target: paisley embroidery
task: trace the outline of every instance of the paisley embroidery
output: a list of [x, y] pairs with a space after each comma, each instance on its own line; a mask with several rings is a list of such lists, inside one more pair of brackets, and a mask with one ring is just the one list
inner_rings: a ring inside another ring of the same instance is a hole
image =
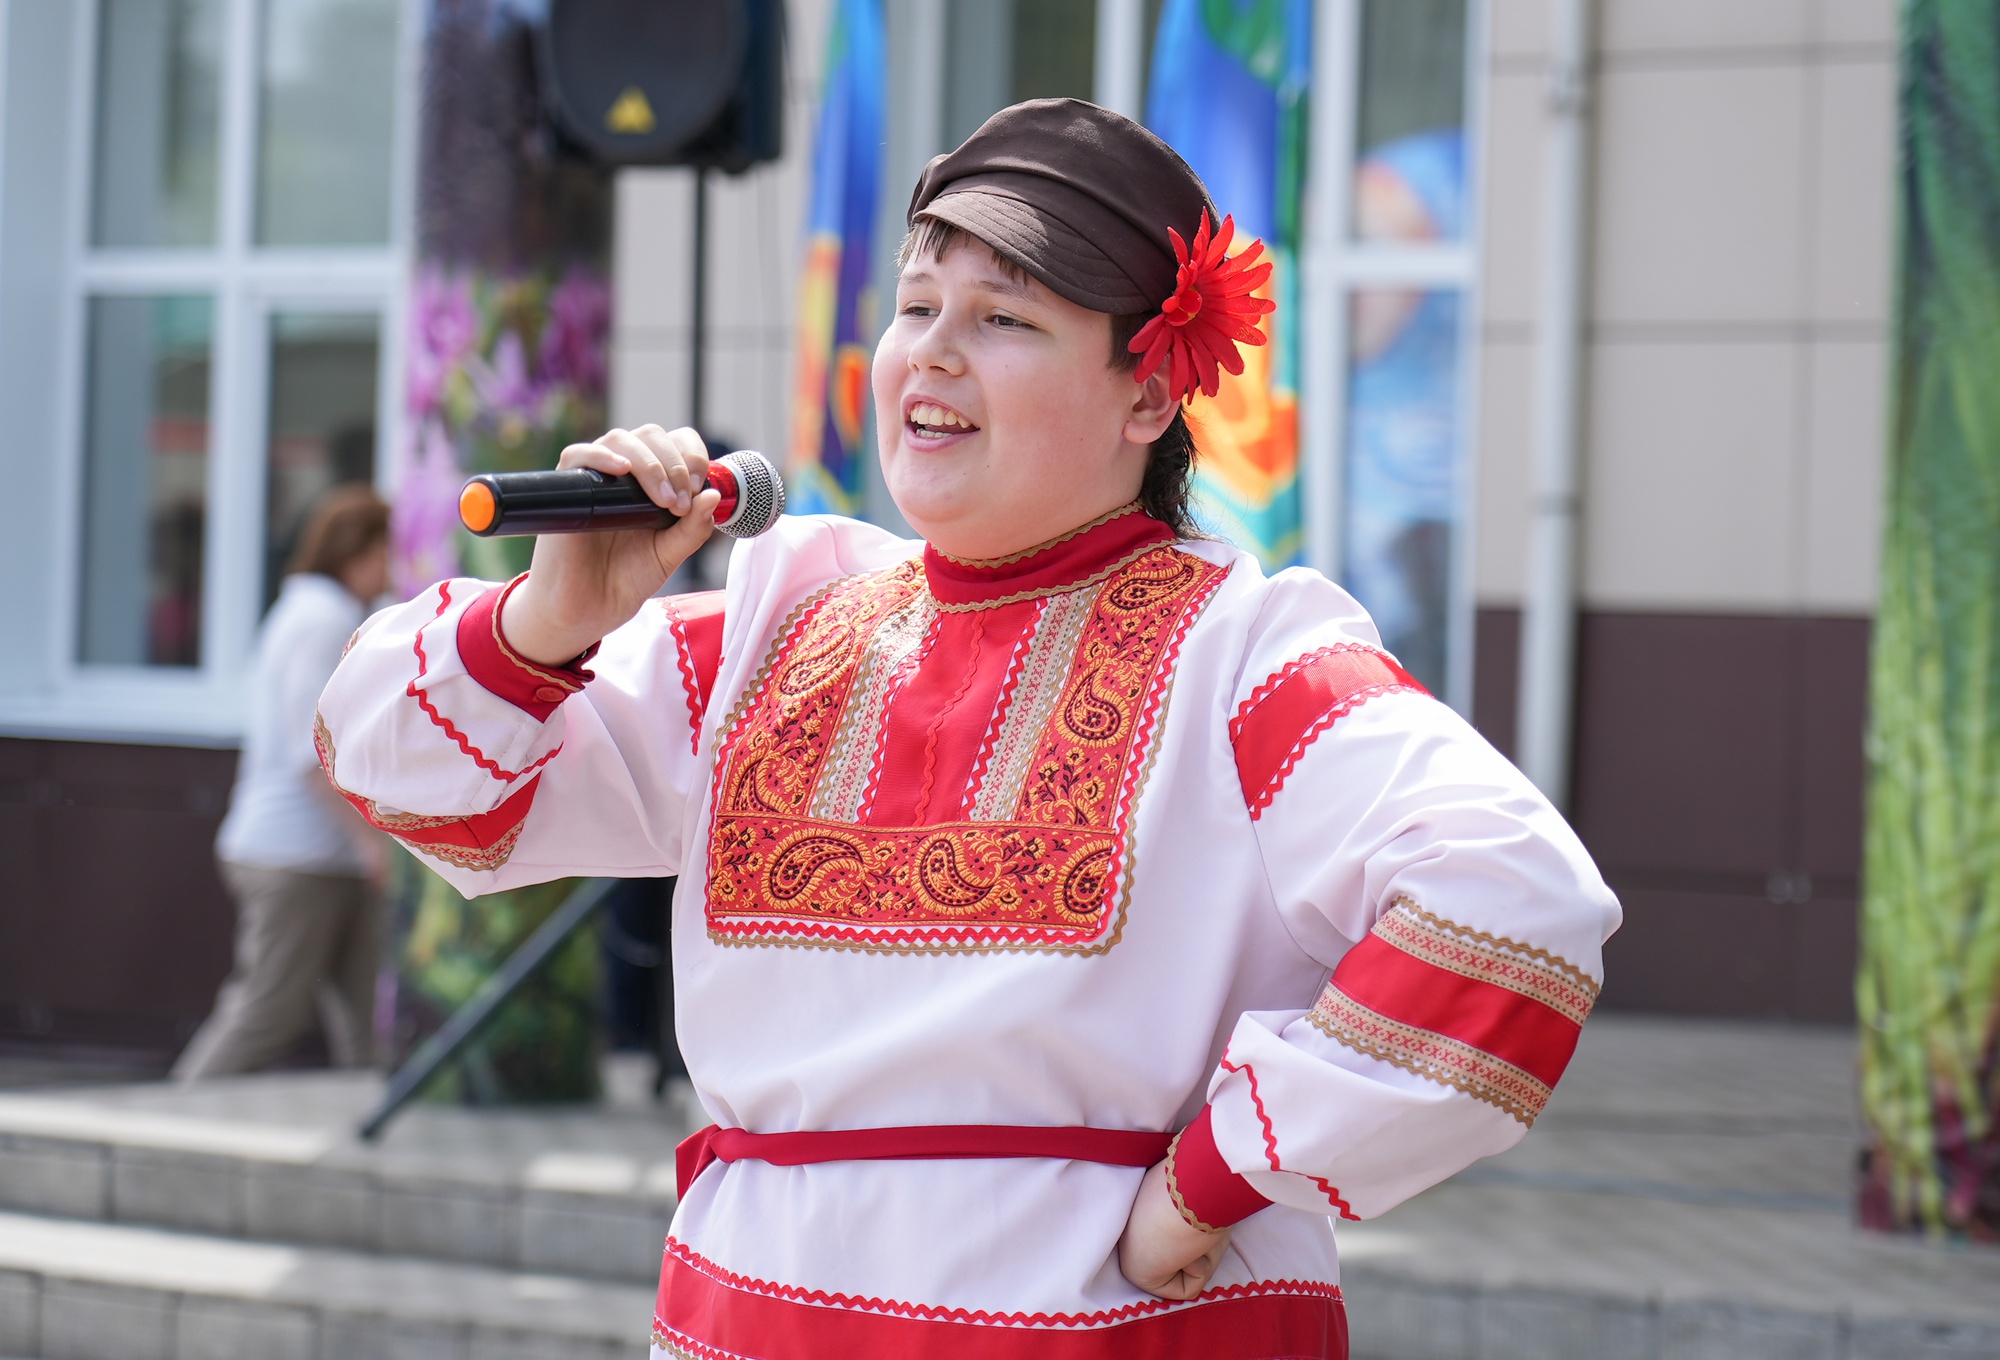
[[853, 807], [851, 797], [824, 797], [820, 785], [852, 782], [839, 752], [856, 740], [855, 708], [878, 707], [876, 674], [912, 655], [908, 608], [927, 590], [917, 563], [837, 582], [799, 612], [728, 727], [718, 766], [709, 860], [708, 924], [711, 937], [723, 943], [913, 952], [1029, 950], [1093, 953], [1112, 948], [1120, 934], [1130, 875], [1128, 824], [1159, 728], [1179, 643], [1224, 574], [1224, 569], [1162, 544], [1081, 594], [1077, 606], [1046, 610], [1037, 625], [1068, 654], [1027, 668], [1026, 689], [1001, 721], [1008, 734], [978, 778], [982, 791], [1018, 791], [1004, 811], [974, 789], [964, 805], [995, 817], [916, 826], [878, 826], [824, 816]]

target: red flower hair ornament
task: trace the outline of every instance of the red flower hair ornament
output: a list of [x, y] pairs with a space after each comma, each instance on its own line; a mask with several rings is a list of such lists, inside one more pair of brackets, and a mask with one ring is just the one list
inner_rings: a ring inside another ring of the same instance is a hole
[[1234, 234], [1233, 215], [1226, 217], [1211, 239], [1210, 220], [1205, 212], [1191, 247], [1174, 228], [1167, 229], [1179, 265], [1176, 290], [1164, 303], [1159, 314], [1148, 320], [1129, 344], [1129, 351], [1142, 356], [1134, 376], [1142, 384], [1169, 361], [1170, 389], [1178, 400], [1190, 400], [1196, 389], [1213, 398], [1220, 388], [1219, 368], [1238, 375], [1245, 371], [1238, 344], [1264, 345], [1267, 341], [1256, 320], [1276, 309], [1275, 301], [1252, 296], [1273, 272], [1271, 262], [1255, 263], [1265, 247], [1257, 240], [1232, 258], [1226, 255]]

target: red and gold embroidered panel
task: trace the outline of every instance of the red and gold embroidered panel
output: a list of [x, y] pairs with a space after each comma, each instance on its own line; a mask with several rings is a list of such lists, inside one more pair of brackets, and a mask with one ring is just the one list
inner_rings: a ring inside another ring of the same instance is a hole
[[1544, 1108], [1575, 1047], [1582, 1023], [1594, 1005], [1600, 985], [1581, 969], [1556, 956], [1509, 939], [1478, 932], [1430, 913], [1402, 898], [1378, 921], [1369, 936], [1343, 957], [1308, 1017], [1315, 1027], [1345, 1045], [1471, 1095], [1530, 1125]]
[[[849, 705], [869, 710], [872, 727], [891, 730], [897, 680], [919, 660], [954, 665], [914, 639], [916, 629], [938, 627], [919, 564], [837, 582], [795, 615], [728, 727], [716, 774], [707, 907], [710, 936], [723, 943], [811, 946], [897, 952], [967, 952], [1024, 949], [1098, 953], [1115, 943], [1122, 925], [1129, 817], [1150, 758], [1179, 645], [1225, 570], [1164, 545], [1074, 595], [1001, 606], [1037, 611], [994, 679], [1004, 697], [1001, 711], [939, 711], [938, 723], [974, 724], [985, 734], [972, 788], [911, 806], [950, 806], [948, 820], [886, 826], [847, 797], [819, 797], [821, 781], [850, 785], [864, 743], [876, 768], [899, 758], [874, 747], [880, 731], [858, 731]], [[1047, 665], [1029, 632], [1068, 651], [1065, 664]], [[981, 794], [997, 788], [1012, 794], [1004, 813]], [[1018, 730], [1027, 713], [1040, 719], [1032, 735]], [[924, 759], [934, 759], [939, 745], [934, 726]], [[824, 814], [855, 807], [853, 821]]]

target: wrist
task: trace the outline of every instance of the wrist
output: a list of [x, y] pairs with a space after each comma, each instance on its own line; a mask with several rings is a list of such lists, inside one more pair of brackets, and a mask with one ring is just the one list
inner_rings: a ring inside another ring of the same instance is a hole
[[1272, 1203], [1227, 1164], [1215, 1142], [1211, 1125], [1212, 1107], [1204, 1106], [1191, 1123], [1176, 1136], [1163, 1163], [1167, 1190], [1183, 1222], [1198, 1232], [1214, 1232], [1228, 1227]]
[[557, 612], [546, 607], [530, 571], [499, 602], [495, 623], [508, 648], [529, 663], [553, 669], [567, 668], [602, 639], [602, 631], [574, 624], [563, 625]]

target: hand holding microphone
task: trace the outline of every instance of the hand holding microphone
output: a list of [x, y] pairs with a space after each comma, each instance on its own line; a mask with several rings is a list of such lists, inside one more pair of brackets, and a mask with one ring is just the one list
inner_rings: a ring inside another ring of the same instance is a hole
[[[696, 431], [647, 425], [631, 431], [613, 430], [594, 442], [568, 446], [553, 473], [494, 474], [473, 479], [461, 497], [461, 515], [477, 534], [537, 533], [530, 574], [505, 601], [500, 622], [508, 645], [531, 663], [562, 666], [635, 615], [721, 520], [739, 536], [770, 528], [783, 506], [782, 484], [768, 462], [755, 454], [733, 454], [712, 464]], [[726, 495], [735, 503], [723, 511]]]
[[[585, 467], [548, 471], [482, 474], [467, 481], [459, 501], [461, 520], [470, 532], [485, 537], [668, 527], [682, 516], [655, 503], [634, 475], [613, 476]], [[760, 453], [738, 450], [709, 464], [704, 487], [719, 492], [713, 526], [726, 535], [742, 538], [759, 535], [773, 526], [784, 509], [784, 489], [775, 467]]]

